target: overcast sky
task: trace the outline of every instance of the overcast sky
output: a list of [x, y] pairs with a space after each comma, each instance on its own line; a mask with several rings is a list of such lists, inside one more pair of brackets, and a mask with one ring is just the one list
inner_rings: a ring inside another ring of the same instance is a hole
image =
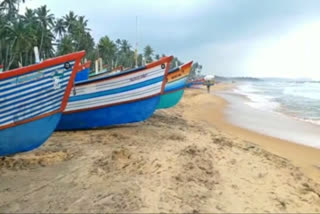
[[149, 44], [154, 48], [155, 52], [175, 55], [183, 61], [195, 60], [202, 64], [204, 73], [228, 76], [283, 77], [308, 77], [320, 80], [320, 0], [160, 0], [79, 0], [27, 0], [20, 11], [24, 11], [24, 7], [35, 8], [45, 4], [58, 18], [72, 10], [79, 15], [85, 15], [89, 21], [89, 26], [96, 41], [102, 36], [107, 35], [114, 40], [118, 38], [129, 40], [133, 46], [136, 42], [136, 16], [138, 16], [138, 40], [140, 52], [145, 45]]

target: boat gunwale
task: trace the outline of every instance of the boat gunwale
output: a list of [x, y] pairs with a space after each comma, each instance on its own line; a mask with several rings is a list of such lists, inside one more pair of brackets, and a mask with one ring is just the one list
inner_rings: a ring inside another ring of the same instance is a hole
[[[0, 73], [0, 80], [4, 80], [10, 78], [20, 76], [29, 73], [35, 72], [42, 69], [52, 67], [58, 64], [61, 64], [65, 62], [75, 60], [79, 58], [81, 59], [85, 54], [85, 51], [81, 51], [77, 52], [52, 58], [43, 61], [37, 64], [34, 64], [6, 71], [2, 73]], [[74, 67], [79, 66], [79, 61]]]

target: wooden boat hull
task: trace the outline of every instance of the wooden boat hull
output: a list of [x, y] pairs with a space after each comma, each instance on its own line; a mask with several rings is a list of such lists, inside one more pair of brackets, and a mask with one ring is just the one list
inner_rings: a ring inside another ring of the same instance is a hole
[[8, 155], [20, 152], [24, 152], [32, 150], [42, 145], [51, 135], [55, 129], [61, 117], [61, 113], [57, 113], [50, 116], [46, 117], [27, 123], [8, 129], [2, 130], [0, 132], [1, 140], [0, 151], [0, 155]]
[[176, 68], [172, 69], [170, 72], [168, 76], [168, 80], [165, 86], [165, 89], [163, 93], [160, 98], [159, 105], [158, 103], [157, 109], [162, 109], [169, 108], [173, 107], [178, 104], [182, 97], [183, 96], [189, 74], [191, 69], [192, 63], [193, 62], [191, 62]]
[[157, 107], [157, 109], [162, 109], [174, 107], [176, 105], [177, 105], [183, 96], [184, 92], [184, 89], [181, 89], [181, 90], [170, 92], [166, 94], [161, 95], [159, 103]]
[[137, 122], [145, 120], [151, 116], [154, 112], [159, 102], [160, 95], [155, 97], [149, 98], [142, 100], [129, 103], [121, 104], [113, 106], [106, 107], [93, 110], [89, 110], [70, 114], [64, 114], [56, 130], [79, 130], [110, 126], [122, 124], [131, 123]]
[[131, 70], [106, 77], [91, 80], [77, 84], [74, 89], [76, 94], [71, 95], [66, 109], [56, 130], [76, 130], [89, 129], [109, 126], [137, 122], [142, 121], [150, 117], [154, 112], [159, 102], [160, 96], [164, 89], [165, 79], [172, 57], [168, 57], [140, 68]]
[[45, 142], [55, 129], [61, 117], [62, 112], [66, 106], [76, 74], [77, 66], [85, 52], [80, 52], [44, 61], [38, 64], [17, 69], [0, 74], [0, 155], [8, 155], [31, 150], [41, 145]]

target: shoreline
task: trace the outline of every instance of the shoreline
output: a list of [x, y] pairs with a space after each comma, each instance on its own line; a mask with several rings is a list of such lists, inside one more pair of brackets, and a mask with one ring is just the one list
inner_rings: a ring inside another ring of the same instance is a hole
[[243, 99], [236, 94], [230, 91], [223, 91], [219, 92], [219, 96], [226, 100], [228, 103], [224, 111], [226, 119], [234, 125], [265, 135], [288, 141], [319, 149], [320, 148], [319, 139], [320, 127], [312, 123], [301, 120], [295, 118], [279, 112], [262, 110], [258, 108], [254, 108], [246, 104]]
[[[222, 91], [227, 91], [233, 88], [235, 86], [232, 84], [227, 84], [223, 83], [215, 85], [218, 87], [213, 87], [211, 93], [215, 98], [216, 102], [211, 105], [216, 105], [215, 112], [211, 111], [208, 104], [208, 108], [204, 109], [202, 113], [200, 111], [198, 119], [205, 121], [219, 129], [224, 132], [247, 141], [251, 141], [261, 146], [268, 151], [275, 154], [288, 159], [303, 170], [306, 174], [314, 179], [320, 179], [320, 149], [303, 144], [288, 140], [286, 140], [260, 133], [256, 131], [236, 125], [235, 125], [227, 119], [225, 111], [230, 103], [225, 99], [218, 94], [216, 94]], [[207, 115], [211, 115], [208, 119]], [[312, 124], [310, 125], [317, 126]]]

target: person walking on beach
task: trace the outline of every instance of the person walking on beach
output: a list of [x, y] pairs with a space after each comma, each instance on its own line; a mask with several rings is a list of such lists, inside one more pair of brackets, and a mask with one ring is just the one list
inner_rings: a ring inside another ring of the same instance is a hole
[[215, 79], [214, 81], [215, 76], [213, 75], [206, 75], [204, 78], [204, 83], [202, 84], [206, 85], [207, 89], [207, 92], [210, 93], [210, 89], [211, 85], [214, 85]]
[[206, 81], [207, 91], [209, 94], [210, 92], [210, 85], [211, 87], [210, 81]]
[[207, 88], [207, 92], [210, 93], [210, 88], [213, 84], [214, 86], [214, 80], [207, 80], [206, 79], [205, 84]]

